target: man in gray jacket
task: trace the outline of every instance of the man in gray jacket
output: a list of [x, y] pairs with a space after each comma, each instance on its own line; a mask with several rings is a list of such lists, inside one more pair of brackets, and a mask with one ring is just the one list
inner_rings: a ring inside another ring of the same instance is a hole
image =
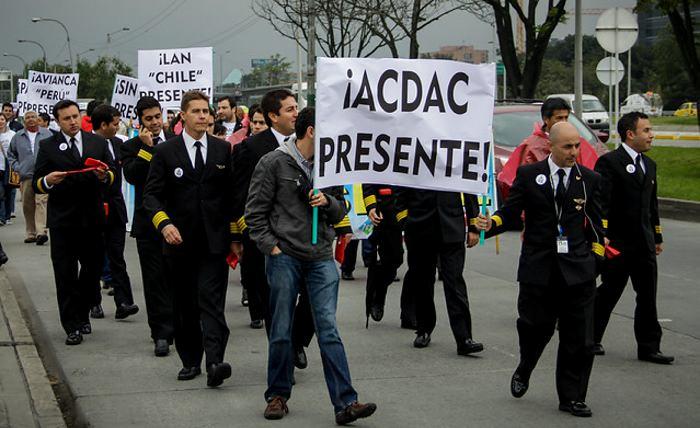
[[[251, 237], [266, 257], [266, 273], [270, 288], [270, 302], [271, 322], [269, 337], [268, 368], [268, 387], [264, 395], [268, 404], [263, 416], [268, 419], [281, 419], [288, 411], [286, 403], [291, 394], [293, 362], [292, 330], [294, 310], [301, 287], [307, 288], [322, 360], [326, 382], [334, 409], [336, 424], [343, 425], [371, 415], [377, 409], [374, 403], [361, 404], [357, 402], [357, 394], [352, 386], [345, 351], [336, 326], [336, 313], [339, 277], [333, 258], [332, 246], [335, 233], [333, 225], [344, 219], [346, 211], [341, 192], [314, 192], [313, 187], [314, 126], [315, 115], [313, 108], [306, 108], [299, 113], [295, 125], [295, 133], [276, 149], [262, 157], [253, 172], [245, 213]], [[314, 208], [318, 208], [318, 243], [312, 245], [312, 214]]]
[[20, 191], [22, 196], [23, 210], [26, 227], [26, 234], [25, 243], [31, 243], [36, 242], [37, 245], [42, 245], [48, 241], [46, 223], [48, 194], [35, 195], [32, 185], [32, 181], [36, 156], [41, 141], [53, 135], [48, 129], [39, 127], [38, 114], [33, 111], [27, 111], [24, 116], [25, 123], [24, 128], [17, 132], [10, 142], [8, 157], [12, 169], [20, 174]]

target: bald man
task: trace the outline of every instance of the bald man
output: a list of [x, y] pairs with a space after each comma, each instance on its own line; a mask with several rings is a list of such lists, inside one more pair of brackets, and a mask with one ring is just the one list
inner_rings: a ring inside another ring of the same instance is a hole
[[522, 397], [528, 389], [530, 377], [545, 347], [555, 331], [555, 323], [559, 320], [559, 344], [556, 372], [556, 382], [560, 410], [582, 417], [592, 416], [592, 412], [585, 402], [587, 388], [593, 361], [593, 308], [598, 265], [604, 254], [600, 201], [601, 175], [575, 163], [581, 143], [575, 126], [562, 121], [550, 129], [551, 154], [548, 158], [519, 168], [508, 198], [502, 208], [491, 217], [480, 216], [476, 227], [487, 232], [487, 238], [509, 230], [519, 230], [524, 227], [521, 213], [525, 213], [524, 236], [517, 279], [519, 286], [517, 327], [520, 347], [520, 362], [511, 379], [511, 394], [517, 398]]

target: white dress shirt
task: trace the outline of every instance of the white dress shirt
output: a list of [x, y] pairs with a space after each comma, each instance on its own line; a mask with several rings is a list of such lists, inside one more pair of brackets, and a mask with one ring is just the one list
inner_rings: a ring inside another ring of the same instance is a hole
[[290, 136], [286, 136], [282, 134], [272, 127], [270, 128], [272, 131], [272, 132], [276, 139], [277, 139], [278, 145], [282, 145], [282, 143]]
[[206, 166], [207, 152], [207, 135], [205, 132], [200, 140], [196, 140], [188, 134], [185, 129], [182, 134], [187, 152], [194, 169], [195, 167], [195, 163], [196, 151], [195, 142], [200, 141], [202, 145], [200, 149], [203, 157], [204, 163]]
[[[631, 158], [633, 163], [636, 168], [636, 159], [639, 154], [640, 154], [625, 143], [622, 143], [622, 146]], [[642, 157], [640, 162], [641, 166], [643, 172], [646, 173], [646, 168], [645, 163], [643, 157]]]
[[562, 169], [565, 173], [564, 179], [565, 185], [564, 183], [566, 189], [566, 183], [570, 182], [569, 181], [569, 176], [571, 171], [571, 167], [562, 168], [555, 164], [550, 155], [548, 158], [548, 162], [550, 170], [550, 177], [552, 185], [553, 190], [555, 195], [559, 184], [559, 179], [558, 170]]
[[75, 143], [82, 158], [83, 151], [82, 140], [82, 135], [80, 131], [79, 131], [72, 137], [68, 136], [67, 134], [62, 131], [61, 132], [62, 134], [68, 144], [68, 149], [72, 149], [71, 144], [71, 138], [75, 138]]

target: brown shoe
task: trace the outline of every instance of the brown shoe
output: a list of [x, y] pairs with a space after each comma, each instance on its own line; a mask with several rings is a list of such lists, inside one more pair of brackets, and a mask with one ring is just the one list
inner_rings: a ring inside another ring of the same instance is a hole
[[369, 417], [376, 411], [377, 407], [375, 403], [370, 403], [362, 404], [358, 402], [354, 402], [341, 411], [335, 414], [335, 420], [337, 425], [345, 425], [353, 422], [358, 419]]
[[284, 397], [278, 396], [273, 396], [268, 403], [266, 408], [264, 414], [265, 419], [271, 420], [275, 420], [282, 419], [289, 411], [285, 401], [287, 401]]

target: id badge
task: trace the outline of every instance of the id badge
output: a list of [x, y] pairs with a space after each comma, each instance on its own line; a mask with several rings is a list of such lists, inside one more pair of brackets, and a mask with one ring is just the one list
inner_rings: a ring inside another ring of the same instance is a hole
[[562, 254], [566, 254], [569, 252], [568, 247], [568, 241], [566, 236], [558, 236], [557, 239], [557, 253]]

